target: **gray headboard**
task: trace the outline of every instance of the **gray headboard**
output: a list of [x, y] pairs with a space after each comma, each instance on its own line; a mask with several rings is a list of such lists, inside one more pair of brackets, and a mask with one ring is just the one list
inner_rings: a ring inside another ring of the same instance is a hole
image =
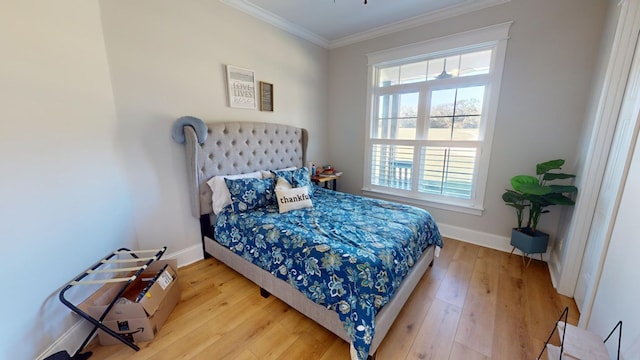
[[217, 123], [207, 123], [207, 138], [203, 144], [199, 144], [194, 129], [190, 126], [185, 126], [184, 130], [187, 159], [187, 168], [189, 179], [189, 188], [192, 205], [192, 214], [198, 218], [202, 215], [212, 213], [211, 199], [212, 193], [206, 182], [213, 176], [222, 175], [233, 175], [262, 170], [274, 170], [293, 166], [300, 167], [306, 163], [306, 151], [308, 140], [308, 132], [304, 129], [286, 125], [268, 123], [246, 122], [221, 122]]

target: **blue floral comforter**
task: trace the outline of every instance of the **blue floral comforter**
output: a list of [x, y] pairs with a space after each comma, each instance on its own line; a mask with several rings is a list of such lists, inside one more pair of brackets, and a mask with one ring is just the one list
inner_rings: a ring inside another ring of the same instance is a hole
[[316, 187], [312, 199], [314, 207], [296, 210], [280, 214], [276, 204], [245, 212], [233, 212], [232, 206], [228, 206], [218, 215], [215, 231], [217, 241], [237, 254], [286, 281], [315, 302], [337, 312], [360, 359], [366, 359], [374, 333], [375, 315], [379, 309], [389, 301], [405, 276], [426, 247], [430, 245], [442, 246], [441, 236], [435, 222], [427, 211], [415, 207], [328, 190]]

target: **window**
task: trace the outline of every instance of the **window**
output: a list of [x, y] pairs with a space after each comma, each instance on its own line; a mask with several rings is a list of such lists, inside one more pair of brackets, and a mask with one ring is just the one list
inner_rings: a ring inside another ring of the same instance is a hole
[[481, 214], [488, 169], [490, 150], [509, 26], [511, 22], [369, 55], [369, 115], [366, 144], [364, 191], [393, 199], [403, 198], [411, 202], [475, 214]]

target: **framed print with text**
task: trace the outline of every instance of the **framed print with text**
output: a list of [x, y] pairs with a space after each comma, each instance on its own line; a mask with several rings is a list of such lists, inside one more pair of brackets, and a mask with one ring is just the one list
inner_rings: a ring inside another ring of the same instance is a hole
[[254, 71], [238, 67], [228, 65], [226, 66], [227, 74], [227, 78], [229, 102], [229, 106], [233, 108], [256, 109], [257, 104], [256, 93], [256, 84]]

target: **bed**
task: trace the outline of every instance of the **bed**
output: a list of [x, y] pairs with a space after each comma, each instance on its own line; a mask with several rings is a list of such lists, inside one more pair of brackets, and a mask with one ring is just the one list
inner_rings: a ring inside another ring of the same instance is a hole
[[[310, 183], [306, 167], [307, 130], [287, 125], [249, 122], [225, 122], [205, 124], [195, 117], [179, 118], [174, 127], [174, 139], [186, 145], [187, 167], [193, 215], [200, 219], [205, 256], [213, 256], [258, 285], [264, 295], [272, 294], [349, 343], [353, 360], [372, 357], [417, 283], [433, 261], [435, 249], [442, 246], [440, 233], [429, 213], [415, 207], [323, 189]], [[281, 213], [290, 191], [295, 191], [304, 205]], [[221, 204], [217, 186], [223, 183], [230, 193], [231, 203]]]

